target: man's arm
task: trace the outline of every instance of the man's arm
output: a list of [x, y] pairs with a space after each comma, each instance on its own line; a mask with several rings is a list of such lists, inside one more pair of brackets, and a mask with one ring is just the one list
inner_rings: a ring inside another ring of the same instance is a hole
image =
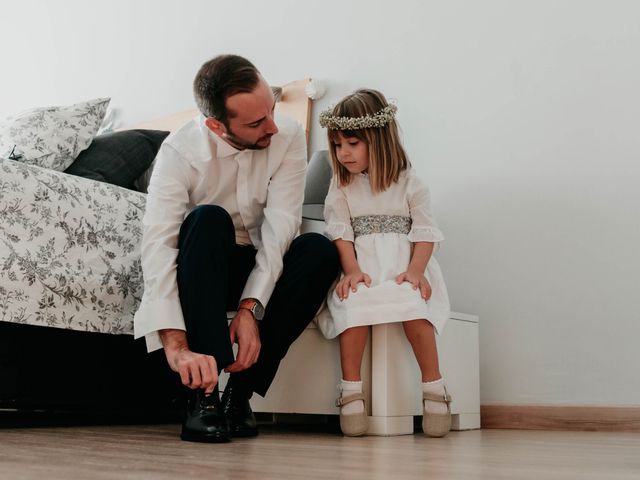
[[218, 381], [218, 374], [217, 365], [214, 357], [193, 352], [189, 350], [185, 331], [176, 329], [164, 329], [159, 332], [168, 364], [173, 371], [179, 373], [182, 383], [186, 386], [193, 389], [200, 388], [205, 389], [205, 394], [212, 393]]
[[[190, 165], [182, 156], [169, 145], [163, 145], [160, 150], [148, 190], [146, 210], [143, 221], [142, 264], [145, 285], [143, 299], [134, 320], [135, 334], [136, 338], [146, 335], [150, 351], [163, 346], [169, 367], [179, 373], [183, 384], [191, 388], [204, 388], [208, 394], [213, 391], [218, 379], [218, 373], [216, 363], [213, 357], [189, 351], [185, 330], [185, 326], [177, 288], [176, 271], [177, 248], [179, 231], [189, 204], [190, 174]], [[148, 342], [150, 338], [159, 340], [156, 344]]]
[[240, 299], [249, 298], [258, 299], [265, 307], [270, 297], [276, 282], [282, 273], [283, 257], [299, 230], [301, 222], [307, 160], [305, 135], [301, 127], [296, 124], [296, 129], [290, 144], [279, 167], [270, 179], [263, 221], [261, 227], [261, 242], [256, 255], [256, 264], [248, 279]]
[[[307, 164], [306, 141], [302, 127], [298, 127], [279, 167], [270, 179], [263, 222], [261, 226], [261, 243], [256, 254], [256, 265], [249, 276], [240, 299], [254, 298], [266, 307], [283, 267], [283, 257], [300, 228], [304, 194], [305, 176]], [[248, 310], [240, 309], [230, 325], [231, 342], [238, 341], [238, 354], [235, 362], [225, 369], [232, 373], [246, 369], [257, 361], [261, 345], [256, 321]]]
[[185, 330], [185, 326], [178, 292], [176, 274], [176, 261], [178, 254], [178, 235], [189, 204], [190, 174], [191, 166], [171, 145], [163, 144], [160, 149], [149, 185], [145, 213], [143, 219], [143, 234], [141, 248], [141, 259], [144, 281], [144, 294], [134, 320], [134, 334], [136, 338], [146, 336], [149, 352], [162, 347], [157, 331], [164, 329], [176, 329]]

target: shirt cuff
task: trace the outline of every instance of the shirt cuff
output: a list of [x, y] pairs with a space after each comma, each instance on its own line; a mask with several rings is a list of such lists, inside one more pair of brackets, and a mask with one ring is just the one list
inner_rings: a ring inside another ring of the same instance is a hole
[[145, 335], [145, 339], [148, 353], [158, 350], [163, 348], [162, 341], [161, 341], [159, 333], [156, 331]]
[[147, 349], [149, 353], [163, 347], [158, 332], [159, 330], [168, 329], [186, 330], [179, 298], [158, 300], [142, 304], [136, 313], [134, 319], [134, 338], [146, 337]]
[[275, 282], [269, 274], [254, 271], [250, 275], [246, 283], [240, 299], [251, 298], [255, 298], [266, 308], [268, 302], [272, 294], [275, 287]]

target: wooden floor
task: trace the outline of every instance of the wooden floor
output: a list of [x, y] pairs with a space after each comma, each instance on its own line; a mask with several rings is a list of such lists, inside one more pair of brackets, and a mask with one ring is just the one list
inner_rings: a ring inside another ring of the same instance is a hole
[[410, 478], [449, 479], [553, 479], [608, 480], [640, 478], [640, 435], [633, 433], [490, 430], [454, 432], [442, 439], [431, 439], [421, 436], [344, 438], [334, 433], [304, 432], [271, 427], [262, 429], [259, 438], [234, 440], [231, 444], [216, 445], [187, 443], [178, 440], [179, 425], [163, 425], [91, 426], [20, 428], [0, 428], [0, 478], [4, 480], [23, 479], [164, 479], [182, 478], [285, 479], [399, 479]]

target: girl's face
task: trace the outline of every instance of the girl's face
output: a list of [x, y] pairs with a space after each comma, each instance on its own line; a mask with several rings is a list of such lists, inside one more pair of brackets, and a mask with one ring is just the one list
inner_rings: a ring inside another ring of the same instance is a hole
[[369, 164], [369, 152], [368, 145], [363, 141], [355, 137], [345, 137], [342, 133], [338, 133], [333, 141], [337, 159], [351, 174], [358, 174], [367, 171]]

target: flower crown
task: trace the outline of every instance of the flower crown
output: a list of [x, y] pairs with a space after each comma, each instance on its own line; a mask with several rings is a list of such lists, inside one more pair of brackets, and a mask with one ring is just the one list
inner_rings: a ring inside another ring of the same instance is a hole
[[363, 116], [355, 117], [336, 116], [332, 114], [333, 106], [322, 112], [319, 117], [319, 122], [322, 127], [326, 127], [330, 130], [355, 130], [369, 128], [378, 128], [383, 127], [393, 120], [397, 110], [397, 106], [390, 104], [373, 114], [368, 114]]

